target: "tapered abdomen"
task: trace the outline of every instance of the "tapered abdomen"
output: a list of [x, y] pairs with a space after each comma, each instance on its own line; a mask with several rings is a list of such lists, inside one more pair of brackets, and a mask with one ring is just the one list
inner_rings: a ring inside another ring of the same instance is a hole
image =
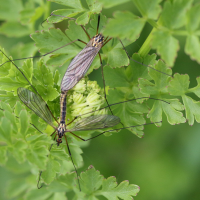
[[66, 102], [67, 92], [61, 92], [60, 101], [60, 122], [61, 124], [65, 124], [66, 112]]

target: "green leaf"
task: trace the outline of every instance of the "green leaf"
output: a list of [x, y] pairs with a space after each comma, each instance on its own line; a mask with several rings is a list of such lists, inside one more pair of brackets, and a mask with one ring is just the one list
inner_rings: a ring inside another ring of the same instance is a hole
[[3, 1], [1, 2], [0, 13], [0, 19], [4, 20], [8, 20], [10, 21], [17, 20], [15, 21], [19, 20], [20, 11], [21, 11], [23, 7], [22, 5], [22, 1], [20, 0], [9, 0], [7, 1]]
[[13, 114], [13, 113], [7, 110], [4, 111], [4, 116], [8, 119], [10, 120], [10, 126], [14, 127], [13, 128], [13, 132], [16, 133], [18, 132], [18, 128], [16, 122], [16, 118]]
[[12, 128], [10, 124], [10, 120], [4, 117], [2, 117], [0, 122], [1, 126], [0, 128], [1, 132], [0, 130], [2, 136], [3, 136], [7, 143], [10, 144], [12, 143], [11, 138], [11, 132]]
[[192, 98], [185, 95], [186, 93], [191, 92], [195, 93], [198, 97], [199, 93], [199, 83], [200, 79], [198, 77], [197, 80], [198, 84], [196, 87], [189, 89], [189, 83], [190, 83], [188, 75], [183, 75], [175, 74], [174, 78], [170, 83], [168, 89], [171, 95], [178, 96], [176, 95], [181, 95], [186, 111], [186, 117], [190, 125], [193, 125], [194, 121], [194, 116], [197, 122], [199, 122], [199, 116], [198, 112], [200, 108], [200, 106], [199, 102], [194, 101]]
[[[18, 43], [12, 47], [11, 52], [11, 54], [14, 56], [12, 57], [19, 58], [26, 58], [32, 56], [37, 52], [37, 48], [34, 44], [34, 42], [30, 41], [32, 42], [28, 42], [24, 44], [20, 43]], [[21, 63], [16, 66], [21, 67], [22, 64], [23, 66], [24, 60], [23, 60], [20, 62]], [[16, 49], [18, 50], [16, 53]]]
[[59, 71], [57, 69], [54, 74], [54, 84], [58, 84], [58, 83], [60, 76]]
[[43, 62], [43, 59], [42, 59], [37, 63], [37, 67], [34, 72], [34, 76], [38, 81], [40, 84], [45, 86], [46, 87], [48, 86], [46, 85], [53, 86], [53, 75], [49, 68], [46, 67]]
[[[71, 42], [59, 29], [54, 29], [52, 28], [48, 30], [50, 31], [37, 32], [31, 35], [32, 39], [36, 42], [36, 46], [39, 48], [41, 53], [44, 54], [50, 52], [59, 48]], [[73, 57], [78, 54], [79, 51], [76, 46], [70, 45], [67, 46], [62, 48], [54, 52], [53, 55], [61, 54], [63, 55], [67, 55], [67, 56], [65, 60], [64, 59], [62, 64], [63, 64]], [[60, 62], [56, 65], [56, 62], [53, 62], [54, 66], [60, 66], [61, 64]]]
[[78, 188], [77, 178], [76, 172], [70, 172], [72, 173], [68, 173], [64, 175], [59, 176], [57, 180], [58, 182], [68, 188], [73, 189], [71, 188], [75, 187], [78, 189], [76, 190], [80, 190]]
[[19, 116], [20, 121], [20, 125], [21, 129], [20, 127], [20, 132], [23, 136], [25, 139], [25, 135], [26, 136], [29, 124], [27, 112], [26, 110], [22, 110]]
[[199, 97], [200, 97], [200, 77], [197, 77], [196, 79], [198, 84], [197, 85], [196, 87], [189, 89], [189, 91], [194, 93], [195, 94]]
[[88, 22], [90, 18], [90, 12], [86, 12], [84, 13], [77, 18], [76, 23], [79, 25], [86, 25]]
[[172, 29], [176, 29], [181, 27], [184, 25], [185, 25], [187, 17], [186, 13], [189, 8], [191, 7], [192, 1], [190, 0], [180, 0], [176, 1], [166, 1], [164, 5], [164, 7], [162, 13], [160, 17], [159, 23], [168, 28], [171, 30]]
[[131, 184], [130, 186], [128, 181], [124, 181], [117, 185], [116, 178], [114, 177], [110, 177], [108, 178], [103, 180], [102, 188], [101, 193], [103, 196], [110, 200], [114, 200], [118, 199], [118, 197], [122, 199], [132, 199], [132, 196], [136, 196], [140, 189], [139, 190], [139, 186]]
[[52, 14], [49, 18], [48, 16], [47, 22], [50, 23], [56, 23], [60, 22], [64, 20], [68, 20], [67, 16], [68, 17], [70, 17], [71, 18], [75, 16], [80, 13], [84, 12], [86, 10], [82, 8], [81, 9], [75, 8], [77, 9], [62, 9], [56, 10], [52, 12], [53, 16]]
[[199, 37], [195, 35], [189, 35], [186, 40], [185, 51], [186, 53], [190, 55], [191, 59], [195, 59], [198, 62], [200, 62], [200, 46]]
[[0, 100], [4, 101], [4, 102], [9, 104], [9, 105], [13, 107], [18, 99], [16, 96], [14, 96], [13, 92], [0, 91]]
[[71, 18], [77, 15], [78, 14], [82, 13], [76, 20], [76, 24], [81, 25], [86, 25], [89, 21], [91, 14], [99, 14], [102, 9], [102, 5], [98, 1], [86, 0], [89, 10], [82, 7], [81, 3], [79, 0], [73, 1], [73, 4], [71, 1], [67, 1], [67, 2], [63, 0], [60, 1], [56, 0], [51, 0], [51, 1], [67, 6], [74, 8], [72, 9], [62, 9], [54, 11], [53, 14], [58, 16], [54, 16], [52, 15], [46, 20], [51, 23], [55, 23], [68, 19], [67, 17]]
[[6, 192], [9, 198], [13, 198], [16, 197], [27, 190], [29, 186], [28, 185], [24, 180], [24, 178], [22, 179], [14, 180], [9, 183], [7, 189], [7, 191]]
[[[117, 185], [115, 177], [109, 177], [108, 179], [104, 179], [104, 178], [100, 173], [100, 172], [96, 170], [93, 166], [90, 166], [86, 172], [82, 172], [81, 175], [80, 181], [82, 192], [78, 192], [75, 194], [77, 194], [79, 198], [77, 199], [90, 200], [97, 200], [96, 196], [103, 195], [106, 199], [111, 200], [117, 200], [118, 198], [126, 200], [126, 199], [130, 199], [133, 197], [131, 196], [136, 196], [139, 191], [139, 187], [136, 185], [131, 184], [129, 185], [128, 181], [124, 181]], [[102, 189], [99, 189], [101, 185], [102, 185]], [[61, 181], [64, 182], [64, 181], [65, 180]]]
[[170, 33], [170, 32], [162, 30], [157, 30], [153, 33], [152, 46], [153, 48], [157, 49], [158, 54], [160, 54], [162, 59], [165, 61], [168, 66], [173, 66], [173, 65], [175, 61], [176, 56], [177, 58], [177, 51], [180, 49], [178, 40], [173, 37]]
[[188, 31], [189, 34], [195, 34], [195, 30], [198, 30], [200, 21], [200, 11], [199, 13], [200, 9], [200, 4], [197, 4], [193, 6], [187, 13], [187, 23], [186, 27]]
[[81, 1], [79, 0], [73, 0], [75, 1], [67, 0], [51, 0], [49, 1], [54, 2], [62, 5], [67, 6], [74, 8], [78, 8], [81, 9], [82, 7]]
[[23, 87], [27, 84], [18, 83], [10, 78], [1, 78], [0, 83], [0, 89], [7, 91], [11, 91], [16, 90], [18, 89], [16, 88]]
[[[162, 121], [162, 109], [163, 111], [167, 117], [168, 122], [172, 125], [173, 125], [181, 123], [185, 123], [186, 122], [185, 118], [184, 118], [182, 113], [176, 110], [183, 110], [182, 107], [181, 103], [179, 103], [177, 99], [167, 99], [165, 100], [171, 104], [168, 104], [161, 101], [155, 101], [153, 106], [151, 110], [147, 116], [148, 117], [149, 117], [152, 122], [157, 122]], [[161, 123], [157, 123], [154, 125], [158, 126], [161, 126]]]
[[9, 104], [3, 103], [5, 102], [0, 102], [1, 105], [0, 108], [4, 110], [5, 111], [6, 110], [10, 112], [11, 113], [12, 113], [12, 109]]
[[186, 27], [188, 32], [187, 40], [186, 38], [185, 52], [190, 55], [191, 59], [194, 59], [200, 62], [200, 55], [199, 53], [200, 49], [200, 45], [199, 38], [197, 32], [199, 27], [200, 21], [200, 14], [199, 16], [200, 10], [200, 5], [198, 4], [191, 8], [187, 14], [187, 23]]
[[[168, 84], [172, 77], [165, 75], [168, 74], [171, 75], [172, 72], [170, 68], [167, 68], [165, 64], [160, 60], [156, 63], [155, 68], [157, 70], [159, 70], [157, 71], [156, 71], [152, 69], [149, 69], [149, 75], [151, 76], [155, 83], [153, 83], [143, 78], [139, 80], [139, 87], [140, 87], [142, 92], [148, 94], [154, 95], [158, 95], [158, 98], [162, 93], [166, 93], [167, 92], [167, 88]], [[161, 71], [162, 73], [159, 72], [158, 71]], [[165, 73], [167, 74], [165, 74], [162, 74]]]
[[49, 159], [47, 163], [47, 166], [45, 171], [43, 171], [42, 176], [43, 179], [46, 184], [50, 184], [54, 179], [56, 175], [56, 172], [59, 172], [60, 165], [59, 162], [55, 161], [56, 160]]
[[[36, 166], [41, 170], [42, 170], [42, 171], [46, 169], [45, 166], [47, 162], [47, 158], [48, 150], [46, 148], [42, 147], [38, 148], [30, 149], [28, 149], [26, 153], [26, 157], [29, 162]], [[37, 154], [40, 153], [40, 155]]]
[[189, 76], [187, 74], [185, 75], [175, 74], [173, 79], [171, 80], [169, 85], [168, 90], [171, 95], [177, 96], [181, 96], [185, 94], [188, 90], [190, 82], [189, 80]]
[[125, 51], [122, 49], [115, 49], [117, 48], [113, 49], [112, 51], [108, 52], [107, 57], [108, 55], [108, 63], [110, 63], [110, 67], [114, 68], [118, 67], [127, 66], [129, 64], [129, 60], [127, 56]]
[[[6, 63], [0, 67], [1, 68], [0, 73], [0, 77], [4, 77], [8, 75], [9, 73], [9, 69], [10, 69], [12, 64], [10, 63]], [[2, 52], [3, 50], [4, 54], [1, 52], [0, 53], [0, 65], [7, 61], [8, 59], [4, 56], [5, 52], [3, 48], [0, 48]]]
[[90, 166], [86, 172], [82, 172], [80, 175], [81, 179], [80, 177], [80, 182], [82, 187], [82, 191], [85, 193], [87, 193], [91, 194], [91, 192], [93, 192], [99, 189], [102, 184], [103, 178], [103, 177], [104, 176], [100, 175], [100, 172], [96, 170], [95, 169], [93, 166]]
[[130, 0], [108, 0], [110, 1], [104, 0], [99, 0], [99, 2], [101, 2], [105, 8], [109, 8], [125, 3], [129, 1]]
[[45, 170], [45, 166], [47, 162], [48, 158], [47, 156], [49, 153], [47, 146], [50, 146], [48, 145], [52, 144], [52, 140], [50, 138], [43, 134], [38, 135], [40, 136], [35, 135], [30, 137], [27, 139], [30, 146], [29, 147], [26, 152], [26, 157], [29, 162], [36, 166], [41, 170]]
[[57, 98], [60, 94], [61, 93], [57, 92], [57, 89], [53, 88], [50, 84], [50, 86], [48, 85], [42, 86], [43, 85], [38, 85], [36, 88], [39, 94], [43, 94], [43, 97], [44, 101], [52, 101]]
[[5, 165], [8, 159], [7, 156], [7, 148], [2, 146], [0, 148], [0, 163], [1, 165]]
[[[28, 85], [29, 85], [28, 80], [31, 84], [32, 83], [32, 79], [33, 67], [33, 63], [31, 59], [29, 59], [25, 61], [20, 69], [22, 71], [22, 73], [21, 73], [18, 68], [17, 70], [16, 67], [12, 66], [12, 68], [11, 68], [9, 76], [12, 78], [12, 77], [16, 79], [17, 82], [22, 83]], [[23, 73], [24, 75], [24, 76], [21, 74]]]
[[50, 198], [53, 194], [53, 192], [47, 190], [43, 190], [33, 189], [31, 190], [29, 190], [26, 195], [25, 200], [36, 200], [34, 199], [41, 200], [45, 200]]
[[5, 22], [0, 28], [0, 33], [1, 33], [7, 36], [8, 37], [21, 37], [29, 34], [30, 32], [29, 28], [26, 26], [24, 26], [20, 24], [17, 22], [12, 21], [10, 22]]
[[29, 1], [25, 3], [25, 7], [20, 13], [20, 20], [22, 23], [23, 24], [27, 24], [27, 25], [31, 23], [33, 23], [42, 16], [43, 12], [44, 12], [44, 8], [42, 6], [35, 8], [34, 3], [34, 2], [29, 0]]
[[[140, 125], [142, 126], [133, 127], [129, 128], [130, 131], [135, 134], [139, 137], [142, 137], [143, 135], [143, 126], [141, 125], [145, 124], [145, 120], [143, 116], [143, 113], [148, 113], [148, 108], [146, 105], [137, 103], [134, 99], [133, 101], [122, 103], [116, 105], [111, 108], [114, 113], [114, 115], [118, 116], [125, 127]], [[111, 90], [110, 92], [109, 90], [108, 101], [111, 104], [121, 102], [122, 102], [132, 99], [126, 95], [126, 93], [116, 90]]]
[[100, 13], [102, 9], [102, 5], [97, 1], [90, 0], [86, 0], [87, 3], [91, 13], [99, 14]]
[[102, 33], [106, 36], [115, 37], [119, 37], [120, 39], [124, 39], [126, 38], [132, 41], [136, 40], [141, 32], [144, 26], [145, 22], [145, 20], [136, 16], [130, 12], [127, 11], [125, 12], [118, 11], [114, 13], [114, 19], [110, 19]]
[[[141, 79], [139, 81], [139, 86], [141, 89], [141, 91], [147, 94], [154, 95], [156, 96], [156, 98], [164, 100], [170, 103], [170, 104], [166, 103], [162, 101], [155, 101], [153, 106], [148, 115], [148, 116], [152, 122], [157, 122], [162, 121], [162, 111], [166, 114], [168, 122], [171, 124], [176, 124], [183, 123], [185, 122], [185, 118], [184, 118], [182, 113], [178, 111], [183, 109], [180, 107], [182, 106], [178, 103], [180, 105], [176, 105], [178, 100], [174, 99], [166, 99], [166, 95], [169, 90], [168, 85], [171, 84], [174, 79], [170, 82], [171, 79], [172, 78], [162, 73], [158, 73], [158, 72], [152, 69], [150, 69], [149, 74], [153, 79], [155, 83], [150, 82], [149, 80]], [[163, 72], [170, 75], [171, 73], [171, 69], [167, 68], [164, 63], [160, 60], [159, 60], [155, 66], [155, 69]], [[161, 123], [156, 123], [157, 127], [161, 125]]]
[[144, 0], [132, 0], [139, 10], [141, 12], [142, 16], [148, 19], [154, 19], [156, 20], [161, 11], [161, 6], [158, 4], [162, 1], [160, 0], [152, 0], [148, 1]]
[[54, 80], [53, 75], [49, 68], [48, 68], [44, 65], [43, 60], [40, 60], [38, 64], [37, 63], [37, 67], [34, 71], [34, 76], [37, 80], [37, 84], [36, 88], [39, 94], [43, 94], [43, 99], [46, 101], [52, 101], [58, 97], [59, 95], [56, 88], [53, 88], [54, 84]]
[[105, 76], [106, 86], [108, 86], [112, 88], [119, 87], [128, 87], [132, 84], [129, 82], [128, 81], [126, 75], [125, 69], [123, 68], [111, 69], [109, 66], [105, 66], [104, 68], [104, 72]]
[[200, 102], [194, 101], [192, 98], [185, 95], [182, 96], [185, 107], [186, 113], [186, 118], [188, 121], [189, 125], [193, 125], [194, 123], [194, 118], [199, 124], [200, 120]]
[[[79, 146], [73, 143], [69, 143], [69, 146], [73, 161], [75, 165], [76, 166], [78, 167], [82, 164], [83, 160], [81, 154], [83, 153]], [[66, 144], [65, 146], [65, 150], [68, 155], [68, 149]], [[68, 142], [70, 142], [70, 139], [68, 139]]]

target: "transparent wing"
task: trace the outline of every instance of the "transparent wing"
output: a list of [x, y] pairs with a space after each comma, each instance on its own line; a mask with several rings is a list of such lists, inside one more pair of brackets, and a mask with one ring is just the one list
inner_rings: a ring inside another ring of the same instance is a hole
[[82, 79], [88, 70], [93, 61], [100, 49], [100, 46], [99, 48], [88, 46], [86, 46], [72, 61], [68, 67], [68, 68], [62, 80], [61, 85], [61, 91], [67, 91], [74, 87], [79, 81], [81, 79]]
[[120, 118], [116, 116], [110, 115], [94, 115], [96, 116], [92, 116], [85, 118], [84, 118], [77, 122], [73, 128], [69, 130], [71, 131], [88, 130], [102, 129], [104, 128], [111, 127], [116, 125], [120, 122]]
[[18, 90], [17, 89], [18, 95], [21, 101], [36, 114], [50, 125], [55, 128], [55, 126], [53, 124], [53, 118], [52, 114], [49, 110], [46, 103], [44, 101], [40, 96], [36, 94], [25, 88], [20, 87]]

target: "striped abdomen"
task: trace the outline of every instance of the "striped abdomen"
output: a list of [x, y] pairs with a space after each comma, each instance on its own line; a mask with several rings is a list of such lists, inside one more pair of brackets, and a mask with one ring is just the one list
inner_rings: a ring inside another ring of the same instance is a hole
[[67, 92], [61, 92], [60, 101], [60, 122], [61, 124], [65, 124], [66, 112], [66, 100]]

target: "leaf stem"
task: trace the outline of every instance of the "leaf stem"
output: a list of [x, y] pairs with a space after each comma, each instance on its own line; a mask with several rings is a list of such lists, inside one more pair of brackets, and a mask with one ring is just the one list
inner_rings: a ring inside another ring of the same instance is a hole
[[48, 1], [46, 3], [46, 7], [45, 5], [46, 9], [45, 10], [44, 19], [47, 19], [49, 16], [50, 15], [51, 3], [52, 2]]
[[144, 57], [148, 54], [151, 49], [151, 47], [152, 35], [154, 31], [156, 28], [153, 28], [151, 32], [141, 47], [138, 52], [139, 56]]

